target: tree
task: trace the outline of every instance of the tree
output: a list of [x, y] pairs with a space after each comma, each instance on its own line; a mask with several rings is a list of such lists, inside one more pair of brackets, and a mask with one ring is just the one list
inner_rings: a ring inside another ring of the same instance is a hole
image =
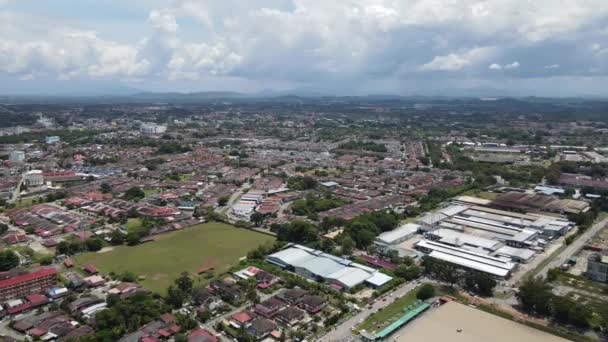
[[180, 276], [175, 281], [175, 283], [178, 289], [184, 293], [189, 295], [192, 293], [193, 285], [193, 281], [190, 276], [188, 272], [182, 272]]
[[112, 187], [107, 183], [105, 182], [100, 185], [100, 189], [102, 193], [111, 193], [112, 191]]
[[559, 276], [561, 272], [559, 268], [552, 268], [548, 270], [547, 275], [547, 280], [548, 282], [552, 282], [556, 280]]
[[197, 318], [200, 322], [205, 323], [209, 321], [212, 317], [211, 313], [207, 310], [203, 310], [205, 311], [198, 311], [197, 314]]
[[493, 290], [497, 285], [496, 281], [492, 278], [486, 273], [478, 272], [467, 272], [465, 275], [465, 288], [476, 292], [482, 296], [488, 297], [493, 295]]
[[9, 228], [8, 225], [4, 224], [5, 223], [0, 223], [0, 235], [1, 235], [7, 232]]
[[414, 265], [410, 266], [404, 265], [400, 265], [395, 269], [394, 274], [398, 277], [402, 278], [408, 281], [410, 281], [414, 279], [416, 279], [420, 276], [422, 272], [420, 268], [418, 266]]
[[263, 222], [265, 218], [265, 215], [257, 211], [253, 213], [250, 218], [251, 222], [253, 222], [256, 226], [260, 226]]
[[349, 236], [347, 236], [341, 239], [341, 253], [344, 255], [348, 255], [352, 254], [353, 249], [355, 245], [355, 241]]
[[128, 246], [134, 246], [140, 243], [141, 237], [135, 232], [130, 232], [126, 235], [125, 240]]
[[574, 325], [580, 328], [585, 328], [589, 327], [589, 322], [593, 315], [593, 311], [587, 306], [576, 302], [569, 312], [569, 322]]
[[123, 198], [127, 200], [136, 200], [141, 199], [145, 197], [145, 195], [144, 191], [140, 188], [136, 186], [134, 186], [125, 191]]
[[416, 294], [416, 297], [421, 300], [426, 300], [435, 296], [435, 289], [431, 284], [425, 283], [418, 290]]
[[226, 205], [228, 203], [229, 199], [229, 197], [227, 196], [221, 196], [223, 197], [219, 197], [217, 201], [218, 205], [218, 206], [222, 207]]
[[524, 310], [530, 312], [535, 312], [542, 315], [546, 315], [550, 314], [551, 306], [551, 301], [553, 297], [552, 288], [544, 278], [540, 277], [527, 277], [522, 283], [517, 294], [517, 297]]
[[103, 240], [102, 240], [98, 238], [90, 238], [85, 241], [85, 245], [87, 249], [88, 250], [93, 252], [101, 250], [103, 246]]
[[175, 309], [178, 309], [182, 307], [185, 300], [185, 295], [180, 289], [173, 285], [170, 285], [167, 290], [166, 303]]
[[123, 233], [122, 233], [117, 229], [110, 233], [110, 241], [112, 245], [119, 245], [123, 244], [125, 237]]
[[6, 250], [1, 252], [0, 253], [0, 271], [3, 272], [8, 271], [13, 268], [18, 266], [20, 262], [19, 256], [14, 252], [10, 250]]

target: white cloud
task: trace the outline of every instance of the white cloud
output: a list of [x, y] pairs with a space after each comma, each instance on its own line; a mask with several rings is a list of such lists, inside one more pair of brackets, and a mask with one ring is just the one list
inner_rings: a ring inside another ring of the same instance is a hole
[[175, 16], [167, 10], [152, 10], [149, 15], [148, 20], [153, 26], [155, 28], [162, 32], [171, 34], [172, 33], [176, 33], [178, 29], [178, 24], [177, 24]]
[[21, 77], [32, 78], [38, 75], [56, 75], [63, 78], [69, 78], [74, 76], [105, 77], [114, 77], [125, 78], [141, 76], [146, 73], [148, 65], [146, 59], [137, 59], [137, 50], [130, 46], [100, 39], [94, 32], [76, 31], [74, 32], [55, 32], [52, 39], [44, 41], [38, 40], [23, 42], [6, 39], [0, 39], [0, 70], [9, 73], [22, 75]]
[[556, 69], [560, 68], [560, 65], [558, 64], [553, 64], [549, 65], [545, 65], [544, 68], [545, 69]]
[[509, 64], [501, 65], [497, 63], [492, 63], [488, 68], [491, 70], [501, 70], [506, 69], [504, 70], [512, 69], [516, 69], [520, 67], [520, 63], [516, 61]]
[[[582, 73], [583, 67], [607, 72], [605, 57], [608, 51], [600, 45], [608, 14], [605, 0], [556, 1], [552, 0], [413, 0], [405, 1], [383, 0], [251, 0], [172, 0], [157, 8], [148, 8], [133, 25], [141, 29], [140, 41], [130, 41], [122, 37], [108, 37], [107, 32], [92, 32], [66, 24], [65, 18], [29, 18], [16, 10], [0, 10], [0, 71], [25, 77], [43, 75], [65, 78], [81, 77], [131, 79], [152, 78], [177, 82], [184, 80], [203, 80], [218, 76], [238, 78], [251, 82], [259, 81], [317, 83], [340, 80], [347, 85], [386, 78], [443, 77], [426, 73], [436, 71], [454, 72], [463, 71], [480, 78], [501, 76], [528, 77], [533, 68], [542, 73], [544, 61], [534, 60], [541, 52], [557, 56], [550, 62], [563, 65], [551, 74]], [[552, 44], [560, 48], [559, 54], [543, 49]], [[526, 53], [525, 68], [516, 60]], [[581, 49], [591, 49], [592, 53], [580, 54]]]
[[457, 71], [489, 57], [492, 52], [491, 48], [483, 47], [485, 48], [475, 48], [459, 54], [457, 53], [451, 53], [447, 55], [439, 56], [434, 57], [431, 61], [420, 66], [418, 70], [425, 71]]

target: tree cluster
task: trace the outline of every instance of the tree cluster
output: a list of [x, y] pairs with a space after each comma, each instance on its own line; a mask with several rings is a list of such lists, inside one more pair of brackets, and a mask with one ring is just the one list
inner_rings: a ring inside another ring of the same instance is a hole
[[552, 286], [543, 277], [529, 277], [520, 285], [517, 297], [523, 309], [528, 312], [535, 313], [539, 315], [552, 317], [562, 323], [571, 324], [580, 328], [587, 328], [594, 312], [587, 306], [578, 302], [573, 299], [566, 296], [553, 295]]

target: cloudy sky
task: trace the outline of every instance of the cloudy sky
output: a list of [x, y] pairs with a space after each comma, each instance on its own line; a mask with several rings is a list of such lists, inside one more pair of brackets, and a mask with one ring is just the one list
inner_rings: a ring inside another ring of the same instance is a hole
[[608, 0], [174, 0], [0, 0], [0, 93], [121, 92], [136, 90], [161, 91], [195, 91], [228, 90], [251, 92], [296, 90], [336, 94], [458, 94], [464, 92], [501, 92], [519, 95], [608, 95]]

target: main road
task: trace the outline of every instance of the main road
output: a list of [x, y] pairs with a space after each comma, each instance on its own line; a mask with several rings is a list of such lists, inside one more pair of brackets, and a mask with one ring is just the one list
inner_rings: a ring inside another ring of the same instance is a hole
[[569, 258], [573, 256], [581, 250], [588, 241], [589, 241], [603, 229], [605, 228], [608, 223], [608, 216], [600, 221], [594, 224], [569, 245], [565, 248], [556, 256], [549, 262], [540, 270], [538, 271], [536, 275], [545, 277], [550, 269], [554, 268], [559, 267], [568, 261]]
[[[355, 327], [372, 314], [382, 309], [392, 303], [394, 299], [400, 298], [417, 287], [417, 286], [422, 283], [427, 279], [421, 279], [415, 282], [410, 282], [403, 285], [392, 292], [392, 296], [386, 294], [379, 298], [369, 306], [370, 305], [365, 306], [360, 312], [339, 324], [323, 336], [317, 340], [321, 342], [340, 342], [355, 341], [351, 328]], [[381, 298], [387, 298], [385, 301]]]

